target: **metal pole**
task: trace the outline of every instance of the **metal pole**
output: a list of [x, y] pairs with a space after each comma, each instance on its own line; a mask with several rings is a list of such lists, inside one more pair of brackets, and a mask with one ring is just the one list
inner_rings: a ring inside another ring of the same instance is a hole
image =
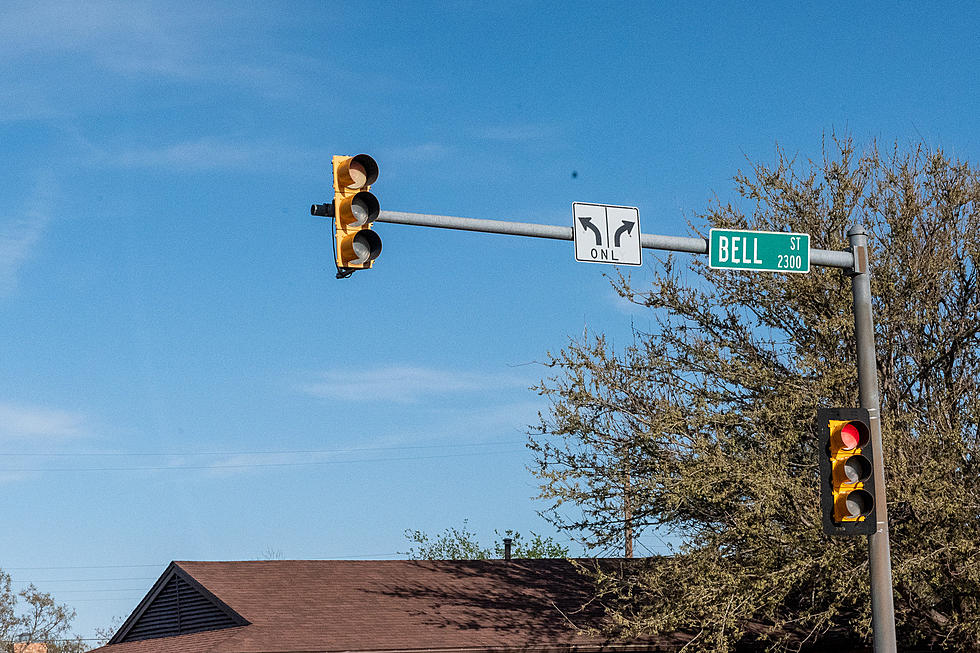
[[[875, 653], [897, 653], [884, 472], [881, 437], [880, 410], [868, 259], [867, 234], [862, 226], [855, 225], [848, 232], [850, 251], [809, 249], [810, 265], [847, 269], [851, 274], [860, 404], [869, 411], [873, 454], [872, 464], [875, 482], [876, 532], [868, 536], [874, 647]], [[388, 211], [382, 211], [376, 221], [381, 222], [566, 240], [574, 240], [572, 227]], [[709, 245], [706, 239], [698, 238], [640, 234], [642, 248], [707, 254]]]
[[[574, 239], [572, 227], [518, 222], [387, 211], [381, 211], [375, 222], [400, 224], [543, 238], [572, 241]], [[671, 236], [651, 234], [640, 234], [641, 248], [704, 254], [708, 254], [708, 240], [703, 238]], [[850, 252], [829, 250], [809, 249], [810, 264], [841, 268], [851, 268], [853, 264], [853, 257]]]
[[877, 522], [876, 532], [868, 536], [874, 649], [875, 653], [897, 653], [893, 597], [880, 416], [880, 401], [877, 372], [868, 257], [867, 236], [863, 226], [855, 225], [847, 232], [854, 260], [851, 275], [860, 405], [869, 411], [873, 458], [872, 462], [875, 485], [875, 502]]

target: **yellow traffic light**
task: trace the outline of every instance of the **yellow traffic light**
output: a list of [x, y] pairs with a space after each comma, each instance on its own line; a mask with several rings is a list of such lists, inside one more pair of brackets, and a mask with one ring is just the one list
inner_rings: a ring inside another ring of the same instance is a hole
[[821, 500], [825, 533], [838, 535], [869, 534], [875, 531], [876, 523], [869, 411], [862, 409], [833, 408], [819, 410], [817, 418], [821, 479]]
[[366, 153], [353, 156], [332, 156], [334, 200], [332, 205], [320, 204], [311, 206], [311, 214], [326, 217], [332, 217], [334, 221], [334, 252], [339, 278], [348, 276], [358, 269], [369, 269], [382, 250], [381, 239], [372, 229], [372, 224], [380, 213], [380, 205], [375, 195], [370, 192], [370, 186], [378, 179], [379, 169], [375, 160]]

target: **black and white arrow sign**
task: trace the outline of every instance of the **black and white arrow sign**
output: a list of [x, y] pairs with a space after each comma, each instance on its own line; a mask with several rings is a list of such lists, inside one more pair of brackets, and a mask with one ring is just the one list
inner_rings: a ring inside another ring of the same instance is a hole
[[580, 261], [626, 265], [641, 265], [640, 233], [638, 208], [575, 202], [573, 206], [573, 226], [576, 260]]

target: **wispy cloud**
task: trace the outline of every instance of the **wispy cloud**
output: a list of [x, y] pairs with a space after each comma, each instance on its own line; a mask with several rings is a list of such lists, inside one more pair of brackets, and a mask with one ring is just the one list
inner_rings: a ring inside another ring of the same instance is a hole
[[520, 123], [522, 124], [499, 125], [490, 125], [474, 129], [474, 137], [484, 140], [514, 142], [531, 141], [554, 137], [558, 132], [555, 125], [543, 123]]
[[651, 316], [652, 312], [647, 308], [628, 299], [622, 296], [609, 287], [604, 298], [606, 304], [610, 306], [618, 312], [625, 315], [636, 316]]
[[210, 138], [166, 145], [156, 148], [130, 149], [109, 156], [109, 162], [124, 167], [144, 167], [153, 168], [160, 167], [190, 169], [194, 170], [248, 167], [259, 161], [269, 152], [267, 147], [257, 147], [251, 144], [224, 142]]
[[199, 462], [174, 464], [178, 467], [187, 466], [200, 469], [207, 476], [224, 478], [277, 469], [282, 467], [301, 466], [323, 462], [331, 459], [329, 455], [321, 453], [287, 454], [237, 454], [218, 457], [203, 464]]
[[407, 403], [415, 402], [423, 397], [462, 393], [485, 392], [496, 390], [526, 388], [534, 382], [519, 374], [468, 372], [409, 366], [387, 366], [359, 372], [354, 379], [347, 370], [331, 370], [321, 373], [318, 379], [300, 386], [303, 392], [316, 397], [347, 401], [355, 401], [367, 398]]
[[79, 413], [46, 407], [5, 402], [0, 402], [0, 439], [54, 439], [79, 437], [85, 434], [85, 417]]
[[9, 471], [0, 471], [0, 485], [9, 485], [21, 482], [31, 477], [31, 474], [27, 472]]
[[[303, 90], [302, 71], [311, 66], [311, 59], [285, 51], [260, 58], [250, 49], [241, 49], [242, 29], [254, 28], [253, 15], [247, 10], [230, 11], [221, 6], [201, 5], [192, 12], [174, 11], [170, 4], [150, 2], [133, 3], [95, 0], [83, 3], [43, 0], [5, 4], [0, 22], [0, 61], [10, 62], [0, 83], [0, 121], [43, 119], [89, 111], [104, 111], [105, 106], [134, 101], [132, 97], [113, 95], [115, 85], [103, 83], [107, 76], [138, 81], [141, 85], [156, 81], [240, 90], [272, 99], [293, 96]], [[140, 106], [146, 107], [147, 95], [139, 96]], [[91, 74], [96, 73], [98, 82], [92, 84]]]
[[0, 25], [0, 50], [6, 57], [29, 56], [62, 53], [89, 56], [106, 66], [121, 66], [145, 72], [155, 70], [169, 74], [179, 69], [174, 62], [186, 59], [194, 54], [195, 31], [206, 25], [210, 17], [198, 13], [163, 11], [151, 4], [104, 1], [97, 0], [80, 4], [36, 0], [5, 7], [4, 19]]
[[59, 107], [52, 101], [50, 89], [46, 88], [43, 79], [8, 79], [0, 83], [0, 122], [10, 122], [24, 120], [48, 119], [58, 116], [63, 112], [63, 108]]
[[286, 169], [300, 167], [311, 161], [329, 160], [328, 154], [312, 148], [296, 147], [272, 140], [240, 140], [233, 137], [206, 137], [164, 144], [115, 150], [87, 141], [80, 145], [88, 154], [89, 161], [96, 165], [137, 169], [165, 169], [170, 171], [196, 173], [218, 170], [258, 171], [272, 169]]
[[18, 272], [22, 266], [30, 257], [44, 230], [47, 220], [39, 217], [17, 220], [0, 226], [0, 297], [6, 296], [12, 293], [17, 284]]
[[0, 297], [8, 296], [16, 289], [21, 268], [32, 256], [50, 221], [50, 212], [45, 208], [46, 202], [42, 197], [36, 195], [31, 204], [17, 217], [5, 220], [0, 219]]
[[444, 144], [436, 142], [429, 142], [419, 144], [393, 148], [385, 152], [385, 158], [392, 160], [398, 160], [409, 163], [423, 163], [442, 159], [450, 155], [452, 151], [451, 148]]

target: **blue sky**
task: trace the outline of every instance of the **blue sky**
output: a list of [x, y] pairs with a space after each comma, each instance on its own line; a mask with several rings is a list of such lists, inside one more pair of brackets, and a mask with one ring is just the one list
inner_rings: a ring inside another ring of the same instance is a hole
[[[524, 433], [547, 406], [529, 387], [549, 373], [538, 363], [586, 330], [607, 333], [619, 345], [650, 318], [621, 304], [603, 275], [613, 269], [575, 261], [572, 243], [382, 224], [377, 227], [385, 247], [373, 270], [334, 280], [329, 222], [309, 216], [310, 203], [330, 201], [330, 154], [371, 153], [382, 169], [374, 188], [383, 209], [570, 225], [573, 201], [637, 206], [643, 232], [682, 235], [712, 201], [733, 199], [731, 177], [752, 160], [771, 161], [776, 142], [803, 159], [820, 157], [821, 139], [835, 129], [866, 145], [925, 143], [976, 162], [979, 146], [977, 4], [715, 4], [477, 2], [73, 3], [5, 3], [0, 32], [0, 567], [75, 607], [82, 636], [129, 612], [171, 559], [395, 557], [407, 549], [406, 528], [436, 533], [464, 521], [488, 542], [496, 528], [553, 534], [537, 512]], [[662, 257], [645, 250], [643, 267], [625, 270], [641, 285]]]

